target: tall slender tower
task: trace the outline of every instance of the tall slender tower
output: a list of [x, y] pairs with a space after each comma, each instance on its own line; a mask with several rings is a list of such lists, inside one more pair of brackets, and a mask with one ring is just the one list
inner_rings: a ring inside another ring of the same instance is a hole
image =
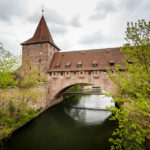
[[28, 60], [27, 67], [30, 70], [35, 67], [40, 67], [45, 73], [49, 69], [51, 62], [53, 58], [54, 54], [60, 50], [56, 45], [54, 42], [52, 37], [49, 31], [47, 24], [43, 15], [42, 15], [41, 19], [33, 36], [33, 37], [26, 41], [22, 43], [21, 42], [22, 48], [22, 60], [23, 64], [27, 62], [26, 60]]

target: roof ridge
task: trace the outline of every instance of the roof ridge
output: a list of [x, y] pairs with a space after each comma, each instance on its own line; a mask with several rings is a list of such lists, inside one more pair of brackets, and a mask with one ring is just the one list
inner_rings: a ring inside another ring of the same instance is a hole
[[120, 49], [120, 47], [114, 47], [110, 48], [106, 48], [96, 49], [92, 49], [82, 50], [78, 50], [66, 51], [62, 51], [58, 53], [63, 53], [76, 52], [80, 52], [89, 51], [93, 51], [104, 50], [108, 50], [108, 49], [112, 50], [115, 49], [113, 50]]

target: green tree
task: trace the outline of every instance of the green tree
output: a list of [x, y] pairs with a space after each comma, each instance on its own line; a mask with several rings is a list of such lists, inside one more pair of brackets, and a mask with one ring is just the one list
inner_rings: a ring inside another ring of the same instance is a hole
[[124, 66], [117, 65], [114, 74], [110, 73], [110, 77], [116, 85], [116, 93], [112, 95], [115, 101], [120, 104], [120, 108], [111, 107], [110, 109], [112, 110], [114, 115], [111, 118], [111, 120], [118, 120], [119, 124], [117, 129], [113, 133], [114, 138], [109, 139], [113, 143], [112, 150], [115, 149], [122, 150], [120, 149], [134, 150], [132, 149], [140, 150], [144, 149], [143, 143], [144, 143], [146, 138], [150, 140], [150, 22], [147, 23], [145, 20], [140, 20], [135, 23], [132, 22], [127, 24], [126, 36], [126, 40], [128, 44], [124, 45], [121, 49], [121, 52], [125, 54], [123, 60]]
[[12, 87], [17, 85], [17, 81], [15, 77], [12, 73], [19, 65], [18, 60], [18, 58], [8, 51], [4, 49], [1, 43], [0, 44], [0, 88], [5, 88]]

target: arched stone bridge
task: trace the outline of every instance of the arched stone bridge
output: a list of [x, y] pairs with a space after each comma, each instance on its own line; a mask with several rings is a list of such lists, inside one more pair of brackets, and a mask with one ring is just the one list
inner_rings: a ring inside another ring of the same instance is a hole
[[87, 83], [92, 84], [96, 86], [100, 87], [109, 93], [111, 93], [115, 92], [114, 89], [115, 85], [113, 83], [109, 78], [107, 73], [105, 72], [107, 71], [91, 71], [91, 73], [89, 76], [88, 71], [82, 71], [82, 75], [80, 71], [78, 73], [77, 71], [75, 75], [74, 72], [65, 72], [63, 76], [62, 76], [61, 72], [57, 72], [53, 73], [49, 76], [49, 81], [47, 93], [47, 100], [46, 104], [47, 106], [54, 105], [51, 103], [55, 103], [57, 101], [62, 101], [62, 96], [66, 89], [76, 84], [83, 83]]

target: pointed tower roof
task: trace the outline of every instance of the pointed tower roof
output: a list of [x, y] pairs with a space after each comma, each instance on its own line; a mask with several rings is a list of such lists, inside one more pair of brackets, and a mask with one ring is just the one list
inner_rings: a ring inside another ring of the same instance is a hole
[[20, 44], [23, 45], [38, 43], [41, 43], [48, 42], [58, 49], [60, 50], [56, 45], [54, 42], [52, 37], [50, 33], [46, 22], [44, 16], [42, 16], [40, 21], [34, 34], [33, 37], [26, 41]]

